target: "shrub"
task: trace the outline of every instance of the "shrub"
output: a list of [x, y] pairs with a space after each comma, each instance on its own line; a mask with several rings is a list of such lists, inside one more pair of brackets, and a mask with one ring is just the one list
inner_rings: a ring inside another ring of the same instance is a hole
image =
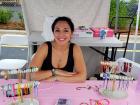
[[20, 23], [19, 21], [18, 26], [19, 27], [23, 29], [25, 29], [23, 16], [22, 12], [18, 12], [17, 14], [19, 19], [20, 19]]
[[17, 13], [20, 20], [23, 20], [23, 16], [21, 12], [19, 12]]
[[[125, 1], [123, 0], [122, 0], [118, 3], [120, 3], [119, 8], [119, 16], [127, 16], [127, 6]], [[115, 17], [116, 15], [116, 0], [111, 0], [110, 8], [110, 12], [109, 21], [111, 21], [112, 17]], [[120, 20], [120, 27], [125, 27], [126, 23], [124, 20]], [[114, 24], [115, 24], [115, 23], [114, 22]]]
[[[121, 17], [125, 16], [129, 16], [134, 17], [134, 18], [135, 19], [133, 24], [135, 27], [136, 21], [136, 13], [138, 6], [137, 8], [138, 4], [138, 0], [131, 0], [128, 2], [125, 1], [127, 0], [120, 0], [119, 5], [119, 16], [123, 16]], [[111, 21], [112, 17], [116, 16], [116, 0], [111, 0], [110, 9], [109, 21]], [[122, 28], [126, 26], [127, 24], [128, 23], [124, 20], [121, 20], [120, 23], [120, 27], [122, 27]], [[139, 28], [140, 26], [140, 21], [139, 23]]]
[[0, 23], [1, 23], [5, 24], [9, 22], [12, 16], [12, 11], [10, 9], [4, 8], [0, 8]]

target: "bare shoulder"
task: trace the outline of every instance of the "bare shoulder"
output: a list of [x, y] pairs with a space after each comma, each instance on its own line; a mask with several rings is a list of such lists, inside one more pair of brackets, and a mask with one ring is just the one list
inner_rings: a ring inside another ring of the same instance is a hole
[[44, 43], [40, 45], [37, 51], [41, 52], [39, 51], [43, 52], [41, 51], [47, 51], [48, 50], [48, 46], [47, 43]]
[[76, 56], [80, 55], [78, 56], [82, 55], [82, 51], [80, 46], [76, 44], [74, 44], [73, 50], [73, 54]]
[[81, 47], [79, 45], [75, 44], [74, 45], [74, 49], [73, 47], [74, 52], [81, 51]]
[[42, 43], [44, 44], [41, 44], [37, 50], [36, 54], [38, 57], [43, 56], [45, 57], [47, 55], [48, 51], [48, 47], [47, 43]]
[[39, 49], [41, 49], [48, 48], [48, 44], [46, 43], [42, 43], [39, 47]]
[[46, 57], [48, 53], [48, 47], [47, 43], [42, 43], [44, 44], [41, 44], [34, 55], [32, 60], [31, 65], [38, 65], [40, 68], [40, 64], [41, 65], [43, 61]]

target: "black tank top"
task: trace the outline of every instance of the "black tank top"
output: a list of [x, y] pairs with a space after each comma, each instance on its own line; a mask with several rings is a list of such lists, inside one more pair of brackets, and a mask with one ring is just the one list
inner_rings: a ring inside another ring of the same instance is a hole
[[45, 42], [48, 46], [48, 54], [42, 65], [41, 70], [46, 70], [59, 69], [64, 70], [69, 72], [73, 72], [74, 64], [73, 52], [73, 48], [74, 44], [72, 43], [70, 43], [69, 49], [67, 62], [65, 66], [66, 67], [60, 68], [54, 68], [52, 64], [52, 46], [51, 42]]

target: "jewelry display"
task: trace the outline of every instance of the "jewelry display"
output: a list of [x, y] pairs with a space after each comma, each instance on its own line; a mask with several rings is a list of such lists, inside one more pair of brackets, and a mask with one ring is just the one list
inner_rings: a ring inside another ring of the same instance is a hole
[[[106, 61], [101, 61], [101, 70], [102, 72], [100, 73], [100, 77], [102, 77], [104, 81], [103, 84], [103, 88], [99, 89], [99, 92], [104, 96], [106, 96], [110, 98], [120, 99], [125, 98], [128, 96], [127, 91], [128, 90], [130, 81], [133, 81], [134, 79], [131, 75], [132, 63], [124, 62], [117, 62], [119, 63]], [[129, 75], [120, 75], [120, 73], [121, 73], [124, 72], [128, 74]]]
[[[37, 72], [39, 69], [36, 67], [31, 67], [31, 68], [23, 70], [18, 70], [20, 69], [14, 70], [4, 70], [0, 72], [0, 75], [4, 77], [6, 79], [8, 79], [9, 75], [13, 75], [14, 74], [18, 75], [19, 82], [17, 83], [9, 83], [4, 85], [0, 85], [0, 92], [1, 90], [4, 94], [3, 95], [7, 97], [13, 97], [13, 100], [12, 101], [7, 103], [7, 105], [39, 105], [39, 101], [33, 97], [37, 97], [38, 93], [38, 87], [40, 83], [39, 81], [22, 81], [22, 74]], [[25, 98], [27, 94], [28, 95], [30, 96], [27, 98]]]

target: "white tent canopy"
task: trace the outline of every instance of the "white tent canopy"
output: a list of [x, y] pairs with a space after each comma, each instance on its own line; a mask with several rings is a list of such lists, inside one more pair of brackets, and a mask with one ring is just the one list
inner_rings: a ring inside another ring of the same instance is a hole
[[137, 39], [138, 35], [138, 30], [139, 24], [140, 12], [140, 0], [139, 0], [137, 14], [137, 18], [136, 23], [135, 36], [135, 41], [133, 49], [133, 61], [135, 61], [135, 57], [136, 45], [137, 41], [138, 37]]

